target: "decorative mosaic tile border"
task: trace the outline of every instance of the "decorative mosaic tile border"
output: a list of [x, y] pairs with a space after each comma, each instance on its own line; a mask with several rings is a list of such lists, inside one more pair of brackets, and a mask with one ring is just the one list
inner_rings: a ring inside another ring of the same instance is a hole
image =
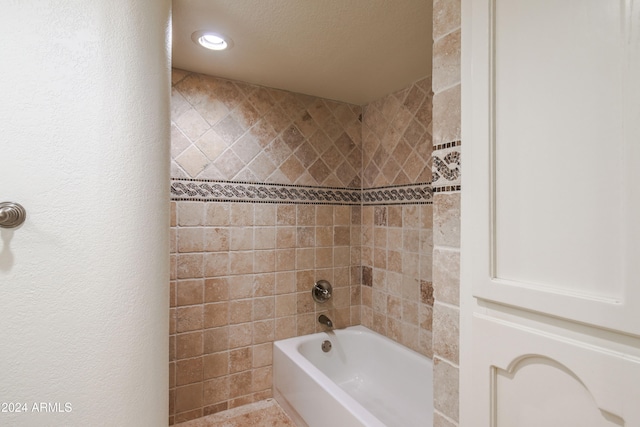
[[432, 185], [434, 192], [451, 191], [460, 191], [461, 177], [461, 141], [455, 141], [447, 143], [441, 144], [434, 146], [432, 154]]
[[171, 179], [171, 199], [175, 201], [212, 201], [268, 203], [336, 204], [345, 205], [359, 205], [361, 201], [361, 191], [357, 189], [320, 187], [293, 185], [257, 183], [205, 180], [186, 179]]
[[461, 145], [461, 140], [456, 140], [458, 141], [454, 141], [446, 143], [439, 144], [433, 147], [433, 151], [436, 151], [450, 148], [455, 147], [460, 147]]
[[386, 205], [409, 204], [428, 204], [432, 203], [432, 192], [431, 183], [419, 183], [417, 184], [390, 186], [365, 189], [362, 192], [363, 205]]
[[314, 204], [351, 205], [368, 205], [423, 204], [432, 204], [432, 191], [430, 183], [423, 183], [400, 186], [393, 186], [364, 189], [334, 188], [294, 185], [189, 179], [171, 179], [171, 200], [176, 201], [236, 202]]
[[453, 192], [460, 191], [461, 191], [461, 185], [455, 185], [453, 186], [446, 186], [438, 187], [433, 189], [433, 193]]

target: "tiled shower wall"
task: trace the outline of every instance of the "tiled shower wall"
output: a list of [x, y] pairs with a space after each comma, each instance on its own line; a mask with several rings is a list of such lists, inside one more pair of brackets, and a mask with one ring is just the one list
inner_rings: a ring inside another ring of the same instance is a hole
[[434, 193], [433, 208], [433, 283], [435, 299], [433, 317], [434, 387], [434, 427], [450, 427], [458, 425], [459, 413], [459, 334], [460, 202], [461, 97], [460, 72], [460, 0], [433, 0], [433, 92], [433, 189]]
[[361, 107], [273, 89], [177, 70], [173, 70], [171, 107], [172, 119], [172, 165], [171, 174], [173, 178], [186, 178], [337, 187], [361, 188]]
[[[172, 207], [173, 212], [170, 422], [180, 422], [271, 396], [272, 341], [322, 330], [315, 318], [325, 310], [338, 327], [361, 323], [423, 354], [432, 355], [433, 292], [431, 282], [432, 251], [431, 136], [431, 80], [427, 78], [366, 106], [363, 116], [361, 107], [174, 70], [172, 102]], [[309, 288], [317, 279], [329, 279], [334, 286], [334, 298], [326, 306], [313, 303]]]
[[[206, 202], [173, 202], [176, 263], [172, 293], [170, 409], [176, 423], [266, 398], [271, 396], [272, 344], [274, 340], [312, 333], [323, 329], [316, 320], [318, 313], [326, 312], [339, 328], [359, 323], [360, 296], [357, 275], [352, 279], [352, 229], [359, 229], [360, 208], [349, 206]], [[317, 279], [328, 279], [334, 286], [333, 299], [324, 305], [314, 303], [309, 289]], [[353, 231], [354, 248], [357, 248], [358, 231]]]
[[[362, 224], [362, 324], [428, 356], [432, 356], [432, 319], [433, 303], [432, 280], [432, 206], [429, 198], [402, 204], [390, 200], [378, 206], [364, 206]], [[366, 106], [363, 117], [363, 175], [365, 188], [384, 188], [396, 191], [409, 184], [428, 187], [430, 192], [432, 139], [431, 132], [432, 104], [431, 79], [425, 78], [400, 91], [391, 94]]]
[[[316, 319], [318, 314], [325, 311], [338, 327], [360, 324], [360, 235], [361, 207], [353, 192], [359, 194], [361, 185], [361, 107], [174, 70], [172, 105], [172, 176], [172, 219], [172, 262], [170, 348], [170, 423], [181, 422], [271, 396], [272, 341], [322, 330]], [[311, 299], [311, 287], [317, 279], [328, 279], [335, 288], [331, 302], [319, 306]], [[264, 183], [253, 186], [242, 182]]]

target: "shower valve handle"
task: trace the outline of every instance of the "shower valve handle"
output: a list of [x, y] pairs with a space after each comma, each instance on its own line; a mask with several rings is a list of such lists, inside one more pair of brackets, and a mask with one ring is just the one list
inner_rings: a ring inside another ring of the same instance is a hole
[[328, 281], [324, 280], [320, 280], [314, 284], [312, 291], [312, 295], [314, 300], [319, 303], [323, 303], [330, 299], [332, 295], [332, 286]]

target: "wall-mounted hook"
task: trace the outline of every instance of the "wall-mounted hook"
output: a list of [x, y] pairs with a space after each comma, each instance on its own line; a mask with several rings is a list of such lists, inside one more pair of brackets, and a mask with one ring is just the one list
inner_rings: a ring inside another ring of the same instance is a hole
[[0, 227], [5, 228], [14, 228], [19, 226], [25, 221], [26, 217], [26, 212], [24, 208], [19, 204], [12, 202], [2, 202], [0, 205]]

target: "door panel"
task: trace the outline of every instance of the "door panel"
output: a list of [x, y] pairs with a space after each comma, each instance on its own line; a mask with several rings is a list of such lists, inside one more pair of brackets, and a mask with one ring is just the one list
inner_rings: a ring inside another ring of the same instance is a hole
[[547, 427], [635, 426], [640, 425], [640, 409], [637, 404], [640, 379], [640, 358], [587, 342], [521, 324], [517, 319], [504, 320], [490, 315], [476, 315], [474, 323], [474, 346], [483, 349], [482, 354], [478, 356], [478, 365], [484, 367], [475, 372], [474, 386], [476, 395], [486, 395], [488, 399], [484, 417], [491, 418], [490, 426]]
[[478, 297], [640, 335], [640, 324], [634, 311], [640, 300], [640, 236], [639, 232], [640, 200], [636, 189], [640, 159], [638, 126], [630, 123], [640, 122], [640, 104], [632, 99], [638, 92], [640, 70], [638, 30], [634, 25], [639, 15], [630, 2], [594, 0], [550, 1], [497, 0], [487, 5], [485, 52], [475, 52], [472, 61], [483, 62], [487, 69], [487, 92], [476, 108], [485, 115], [487, 136], [474, 134], [474, 140], [486, 146], [490, 178], [484, 190], [489, 198], [487, 246], [489, 256], [487, 280], [475, 283], [474, 294]]
[[[621, 210], [629, 201], [623, 187], [630, 177], [624, 167], [625, 155], [636, 141], [625, 134], [624, 106], [627, 94], [624, 90], [624, 72], [632, 45], [627, 44], [629, 13], [624, 2], [596, 0], [539, 0], [495, 0], [492, 17], [494, 38], [489, 48], [493, 56], [493, 95], [492, 106], [495, 131], [491, 142], [494, 153], [493, 186], [495, 196], [494, 273], [496, 278], [546, 287], [554, 291], [578, 294], [615, 303], [625, 298], [625, 284], [628, 278], [626, 252], [621, 244], [630, 227]], [[606, 202], [606, 209], [594, 209], [594, 204]]]
[[640, 77], [640, 1], [630, 0], [462, 0], [462, 152], [461, 359], [461, 425], [486, 426], [640, 426], [640, 364]]

